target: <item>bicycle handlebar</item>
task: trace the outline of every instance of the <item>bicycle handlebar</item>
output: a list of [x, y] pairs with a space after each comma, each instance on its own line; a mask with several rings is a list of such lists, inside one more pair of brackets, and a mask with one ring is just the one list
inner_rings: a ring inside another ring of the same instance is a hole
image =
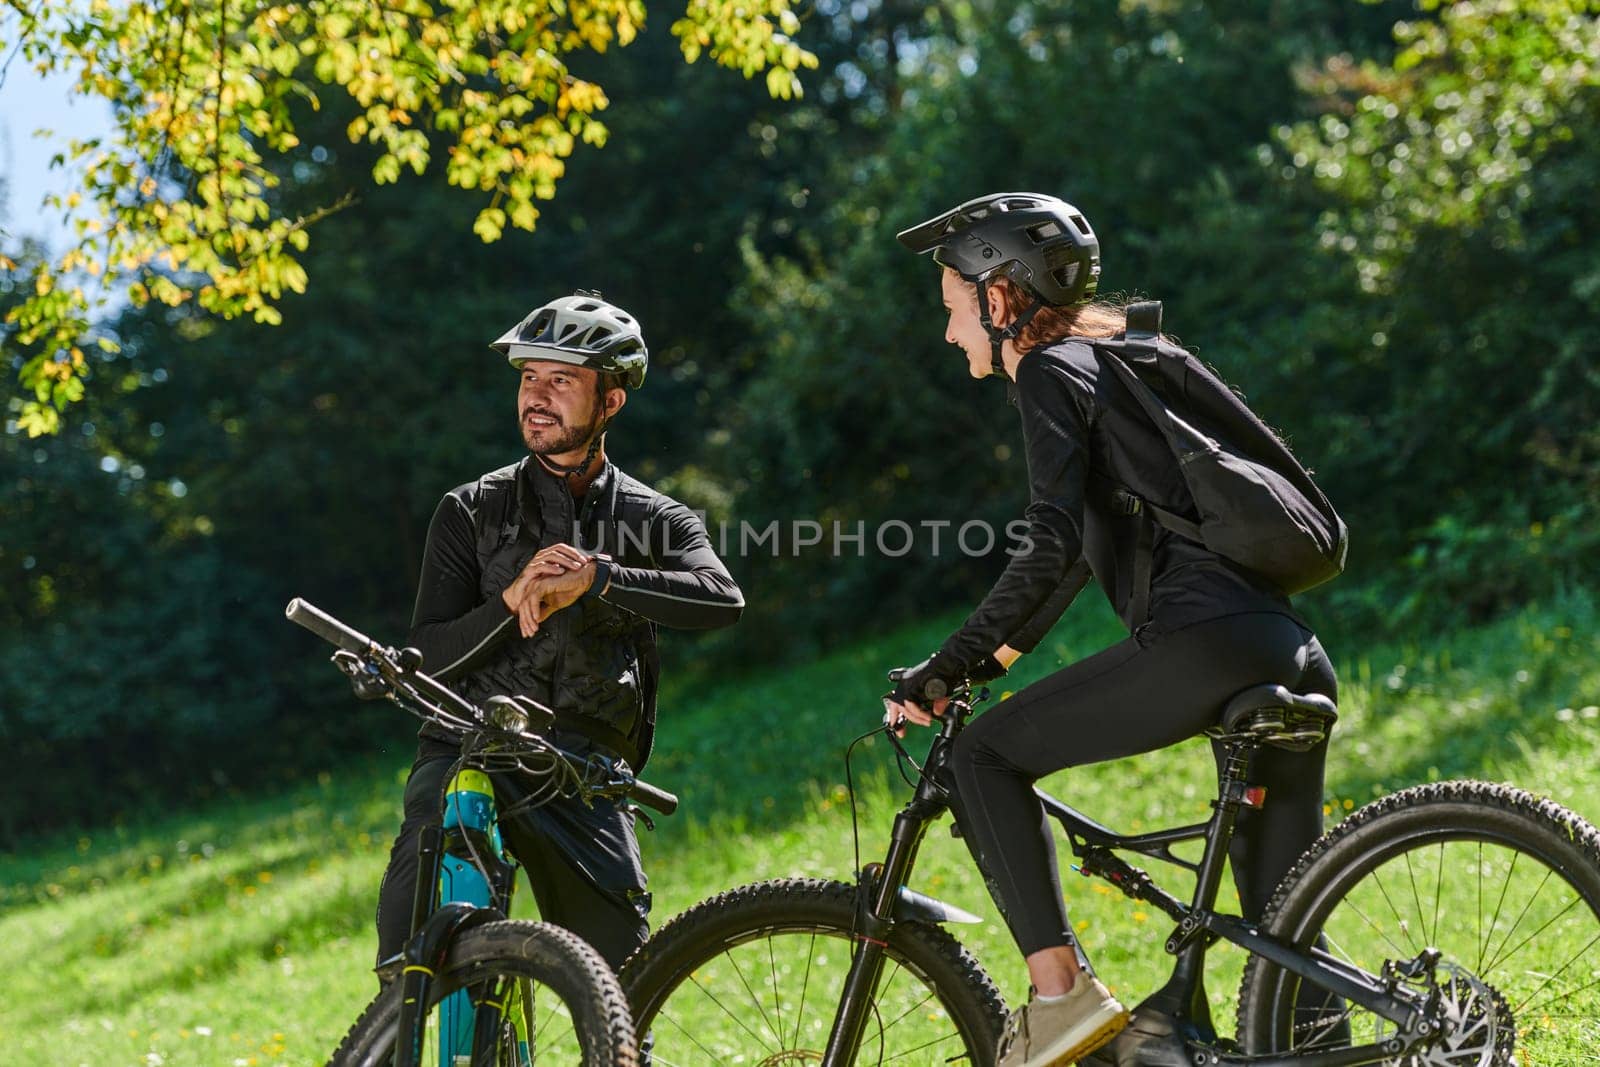
[[349, 652], [361, 654], [378, 647], [376, 642], [322, 611], [303, 599], [296, 597], [289, 602], [285, 610], [286, 619], [299, 625], [330, 643]]
[[678, 797], [673, 794], [635, 778], [628, 792], [629, 797], [664, 815], [672, 815], [678, 806]]
[[[477, 725], [487, 725], [493, 720], [482, 708], [463, 698], [435, 679], [420, 670], [420, 659], [414, 649], [397, 651], [382, 645], [297, 596], [285, 608], [286, 618], [346, 652], [383, 663], [383, 682], [394, 690], [410, 691], [413, 698], [437, 701]], [[666, 815], [674, 814], [678, 804], [677, 796], [634, 777], [631, 773], [619, 774], [617, 782], [625, 796]], [[573, 764], [582, 764], [585, 759], [566, 752], [546, 737], [539, 740]]]

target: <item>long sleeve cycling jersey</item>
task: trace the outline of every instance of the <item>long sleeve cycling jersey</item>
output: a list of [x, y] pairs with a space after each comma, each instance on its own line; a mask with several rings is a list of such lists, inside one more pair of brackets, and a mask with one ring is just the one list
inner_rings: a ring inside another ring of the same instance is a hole
[[1033, 649], [1081, 589], [1091, 573], [1130, 630], [1148, 626], [1163, 630], [1244, 611], [1291, 612], [1287, 599], [1209, 549], [1158, 526], [1146, 533], [1152, 544], [1150, 619], [1130, 617], [1136, 555], [1144, 516], [1125, 514], [1114, 505], [1113, 486], [1138, 486], [1142, 494], [1177, 512], [1192, 512], [1193, 502], [1169, 446], [1116, 375], [1103, 372], [1091, 344], [1071, 340], [1025, 352], [1016, 369], [1016, 395], [1023, 431], [1030, 490], [1023, 547], [1009, 562], [991, 591], [940, 650], [949, 661], [967, 669], [1005, 643], [1023, 652]]
[[[529, 459], [454, 489], [442, 499], [430, 523], [410, 636], [428, 670], [471, 699], [518, 692], [548, 704], [565, 720], [581, 722], [591, 735], [626, 753], [630, 749], [617, 736], [632, 737], [647, 753], [657, 671], [655, 627], [712, 628], [736, 622], [744, 607], [740, 589], [713, 550], [700, 519], [685, 506], [633, 479], [609, 463], [580, 500], [573, 499], [566, 482]], [[501, 594], [540, 549], [562, 542], [599, 557], [594, 584], [581, 599], [551, 614], [532, 637], [524, 638]]]

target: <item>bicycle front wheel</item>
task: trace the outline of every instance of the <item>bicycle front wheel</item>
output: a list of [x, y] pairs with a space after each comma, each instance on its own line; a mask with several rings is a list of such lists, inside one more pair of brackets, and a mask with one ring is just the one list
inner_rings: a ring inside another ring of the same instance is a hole
[[[1329, 952], [1378, 976], [1386, 963], [1413, 960], [1431, 946], [1443, 953], [1435, 978], [1453, 1035], [1398, 1062], [1408, 1067], [1488, 1067], [1596, 1062], [1600, 1043], [1600, 833], [1578, 816], [1548, 800], [1506, 786], [1460, 781], [1416, 787], [1382, 799], [1355, 813], [1311, 847], [1280, 885], [1262, 920], [1266, 932], [1306, 947], [1320, 936]], [[1240, 993], [1239, 1037], [1249, 1052], [1264, 1053], [1368, 1044], [1394, 1035], [1393, 1023], [1341, 1001], [1260, 957], [1249, 958]]]
[[[653, 1067], [717, 1064], [775, 1065], [820, 1062], [826, 1046], [854, 950], [855, 886], [819, 880], [789, 879], [743, 886], [701, 902], [663, 927], [625, 963], [621, 977], [641, 1033], [651, 1033]], [[1005, 1016], [1004, 1000], [976, 960], [944, 930], [924, 923], [901, 922], [888, 935], [884, 970], [875, 990], [857, 1064], [927, 1065], [957, 1063], [991, 1065]]]
[[[617, 978], [596, 951], [575, 934], [547, 923], [503, 920], [464, 931], [451, 943], [443, 968], [431, 984], [421, 1063], [430, 1067], [508, 1067], [637, 1067], [638, 1055], [631, 1015]], [[401, 983], [395, 981], [368, 1006], [331, 1058], [329, 1067], [387, 1067], [392, 1064], [398, 1037]], [[478, 1043], [460, 1049], [452, 1035], [461, 1024], [450, 1016], [465, 1006], [475, 1013]]]

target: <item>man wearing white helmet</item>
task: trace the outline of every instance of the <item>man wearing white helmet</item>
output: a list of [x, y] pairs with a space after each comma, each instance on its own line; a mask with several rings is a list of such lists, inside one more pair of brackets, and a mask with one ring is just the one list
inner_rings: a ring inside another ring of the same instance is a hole
[[[528, 456], [446, 493], [430, 523], [409, 642], [422, 652], [425, 668], [471, 700], [522, 693], [556, 710], [556, 738], [566, 748], [623, 757], [638, 771], [648, 757], [653, 735], [657, 681], [656, 626], [712, 629], [738, 620], [743, 598], [693, 512], [617, 469], [604, 454], [605, 430], [646, 376], [648, 355], [637, 320], [592, 292], [581, 291], [539, 307], [491, 345], [519, 371], [517, 418]], [[645, 937], [649, 900], [630, 813], [620, 804], [559, 799], [501, 820], [507, 844], [528, 874], [542, 915], [583, 935], [616, 968]], [[439, 820], [441, 790], [460, 751], [424, 726], [405, 794], [405, 815], [379, 895], [379, 964], [399, 954], [409, 928], [420, 830]], [[504, 811], [533, 785], [505, 773], [493, 778]]]

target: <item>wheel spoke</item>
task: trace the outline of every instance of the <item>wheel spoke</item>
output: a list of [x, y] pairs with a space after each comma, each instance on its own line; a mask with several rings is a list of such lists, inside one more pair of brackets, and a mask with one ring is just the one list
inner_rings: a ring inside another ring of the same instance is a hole
[[[1384, 964], [1413, 958], [1422, 947], [1438, 948], [1442, 958], [1431, 976], [1401, 977], [1399, 986], [1451, 1021], [1448, 1038], [1398, 1057], [1408, 1063], [1526, 1065], [1587, 1062], [1600, 1046], [1600, 834], [1570, 812], [1511, 788], [1472, 782], [1417, 787], [1342, 824], [1319, 842], [1301, 863], [1297, 880], [1280, 889], [1270, 929], [1318, 932], [1329, 955], [1380, 978]], [[1329, 996], [1278, 963], [1251, 959], [1242, 991], [1240, 1041], [1257, 1057], [1314, 1047], [1321, 1052], [1396, 1037], [1398, 1026], [1356, 1003]]]
[[[1569, 969], [1575, 963], [1586, 955], [1600, 940], [1600, 932], [1593, 937], [1557, 971], [1545, 977], [1543, 982], [1518, 1005], [1514, 1008], [1514, 1012], [1520, 1014], [1537, 995]], [[1574, 996], [1587, 989], [1600, 985], [1600, 977], [1597, 977], [1584, 985], [1560, 994], [1545, 1003], [1553, 1003], [1561, 999]]]
[[[1365, 910], [1361, 908], [1352, 901], [1346, 901], [1352, 910], [1390, 946], [1399, 958], [1403, 958], [1408, 954], [1409, 950], [1399, 945], [1374, 921], [1366, 914]], [[1404, 930], [1403, 921], [1396, 915], [1397, 921]], [[1350, 962], [1359, 964], [1353, 957]], [[1327, 936], [1326, 931], [1323, 936]]]
[[[640, 1019], [641, 1030], [655, 1026], [654, 1063], [734, 1064], [794, 1067], [820, 1060], [833, 1027], [849, 969], [861, 962], [856, 955], [856, 886], [811, 880], [786, 880], [743, 887], [680, 915], [641, 950], [629, 974], [629, 993], [635, 1003], [654, 1005], [655, 1019]], [[854, 1061], [862, 1066], [920, 1067], [938, 1062], [985, 1062], [990, 1058], [1004, 1021], [1002, 1001], [980, 966], [940, 928], [909, 923], [896, 925], [882, 944], [883, 964], [870, 991], [864, 991], [862, 1040]], [[771, 1032], [778, 1032], [783, 1048], [772, 1050]]]
[[1511, 884], [1514, 879], [1517, 864], [1521, 856], [1520, 852], [1513, 851], [1510, 867], [1500, 892], [1493, 915], [1490, 922], [1475, 971], [1481, 973], [1483, 966], [1483, 957], [1487, 955], [1489, 943], [1492, 939]]
[[[894, 1062], [923, 1051], [948, 1040], [950, 1036], [954, 1036], [953, 1032], [935, 1038], [886, 1058], [883, 1062]], [[954, 1062], [954, 1060], [947, 1060], [944, 1062]]]
[[[1501, 943], [1500, 950], [1484, 967], [1485, 973], [1494, 971], [1496, 967], [1518, 951], [1526, 943], [1526, 939], [1515, 948], [1507, 951], [1510, 940], [1549, 881], [1554, 872], [1547, 870], [1545, 875], [1512, 924]], [[1576, 897], [1568, 906], [1568, 910], [1576, 901]], [[1534, 937], [1540, 931], [1535, 931]]]
[[1431, 943], [1432, 939], [1429, 935], [1426, 927], [1424, 910], [1418, 892], [1416, 877], [1412, 862], [1412, 852], [1408, 851], [1403, 854], [1405, 859], [1408, 877], [1416, 909], [1417, 922], [1421, 929], [1423, 948]]
[[[1413, 955], [1417, 952], [1417, 947], [1413, 941], [1407, 921], [1401, 915], [1376, 870], [1373, 873], [1373, 880], [1395, 918], [1398, 928], [1405, 934], [1407, 942], [1411, 947], [1408, 952]], [[1408, 951], [1396, 946], [1397, 951], [1404, 953]]]
[[[767, 1043], [766, 1038], [752, 1030], [739, 1015], [730, 1009], [708, 988], [701, 981], [698, 975], [691, 975], [690, 979], [696, 988], [742, 1030], [755, 1040], [761, 1043], [763, 1047], [773, 1051]], [[731, 960], [731, 954], [724, 953], [724, 958]], [[735, 965], [736, 974], [738, 969]]]
[[724, 954], [749, 996], [751, 1002], [760, 1014], [767, 1027], [772, 1030], [777, 1040], [779, 1050], [783, 1044], [783, 1036], [780, 1030], [775, 1027], [764, 1006], [748, 980], [733, 953]]
[[777, 1035], [780, 1048], [785, 1045], [785, 1037], [783, 1027], [783, 1015], [781, 995], [778, 979], [778, 970], [775, 958], [773, 938], [768, 937], [766, 942], [769, 964], [769, 972], [772, 985], [774, 1001], [774, 1013], [777, 1018]]
[[1483, 841], [1478, 841], [1477, 846], [1477, 863], [1474, 869], [1476, 874], [1477, 903], [1476, 914], [1478, 931], [1477, 940], [1478, 952], [1473, 967], [1474, 973], [1481, 973], [1483, 954], [1486, 947], [1484, 942], [1482, 901], [1483, 893]]
[[806, 961], [806, 967], [802, 982], [799, 1004], [796, 1014], [796, 1026], [794, 1042], [795, 1047], [799, 1046], [804, 1023], [804, 1008], [815, 952], [816, 934], [812, 932], [808, 943]]
[[[914, 1003], [893, 1019], [883, 1024], [882, 1031], [886, 1033], [900, 1022], [919, 1009], [930, 1000], [934, 999], [935, 993], [929, 989], [922, 998]], [[883, 992], [887, 990], [893, 983], [892, 977], [888, 982], [883, 984]], [[903, 969], [896, 964], [896, 974], [900, 973]]]
[[[671, 1025], [707, 1057], [707, 1062], [716, 1062], [717, 1056], [708, 1048], [687, 1028], [678, 1023], [676, 1019], [659, 1011], [652, 1022], [657, 1023], [665, 1022]], [[652, 1050], [652, 1063], [662, 1065], [662, 1067], [672, 1067], [662, 1056], [659, 1050]]]

